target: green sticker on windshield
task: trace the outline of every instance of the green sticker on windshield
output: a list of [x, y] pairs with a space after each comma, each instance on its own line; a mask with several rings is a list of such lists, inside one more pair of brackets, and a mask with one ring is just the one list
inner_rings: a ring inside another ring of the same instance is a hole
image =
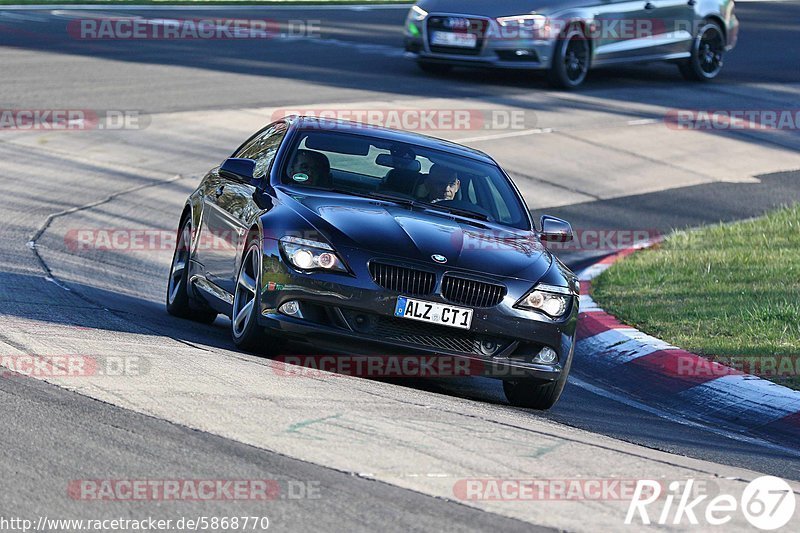
[[303, 182], [308, 181], [309, 177], [307, 174], [303, 173], [297, 173], [292, 176], [293, 181]]

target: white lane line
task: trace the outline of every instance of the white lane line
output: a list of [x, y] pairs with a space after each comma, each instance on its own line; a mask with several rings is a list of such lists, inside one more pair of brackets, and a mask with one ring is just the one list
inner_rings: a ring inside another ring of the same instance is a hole
[[353, 41], [346, 41], [338, 39], [328, 38], [304, 37], [283, 37], [283, 39], [298, 42], [311, 42], [317, 44], [353, 49], [361, 53], [381, 55], [388, 57], [402, 57], [405, 53], [401, 47], [396, 47], [387, 45], [364, 43]]
[[335, 10], [365, 11], [374, 10], [408, 10], [412, 4], [344, 4], [292, 5], [288, 3], [284, 5], [257, 4], [241, 5], [230, 4], [202, 5], [183, 4], [179, 5], [117, 5], [107, 4], [53, 4], [7, 5], [0, 7], [3, 10], [48, 10], [52, 9], [69, 10], [98, 10], [96, 9], [119, 11], [152, 11], [203, 10], [210, 11], [215, 10], [219, 11], [242, 10], [300, 10], [304, 11]]
[[551, 133], [555, 130], [551, 128], [533, 128], [535, 129], [524, 130], [499, 134], [495, 134], [475, 137], [467, 138], [457, 139], [454, 141], [460, 143], [473, 142], [477, 142], [490, 140], [510, 138], [547, 133]]
[[4, 11], [0, 11], [0, 17], [1, 17], [13, 20], [18, 20], [28, 22], [32, 22], [43, 23], [50, 19], [48, 16], [44, 15], [35, 16], [9, 12]]
[[757, 438], [707, 425], [689, 420], [681, 416], [648, 405], [590, 384], [571, 374], [568, 379], [570, 383], [599, 396], [609, 399], [640, 410], [672, 422], [691, 427], [719, 435], [732, 440], [756, 445], [783, 452], [796, 457], [800, 457], [800, 451]]
[[[281, 5], [273, 4], [259, 4], [237, 5], [233, 2], [227, 4], [207, 5], [194, 5], [190, 4], [174, 5], [145, 5], [81, 4], [16, 4], [1, 6], [0, 9], [17, 10], [37, 10], [60, 9], [83, 10], [98, 9], [98, 7], [109, 10], [163, 10], [167, 11], [184, 9], [199, 10], [253, 10], [257, 9], [284, 10], [345, 10], [358, 11], [381, 10], [405, 10], [410, 8], [411, 3], [393, 4], [326, 4], [321, 0], [321, 4], [313, 5], [306, 4], [298, 5], [293, 5], [289, 2]], [[792, 3], [798, 0], [735, 0], [739, 3]]]
[[[381, 55], [387, 57], [402, 57], [405, 53], [402, 47], [343, 40], [332, 38], [291, 36], [284, 33], [274, 34], [265, 30], [243, 30], [248, 35], [252, 34], [261, 37], [270, 37], [277, 41], [289, 41], [301, 43], [311, 43], [328, 47], [332, 46], [354, 50], [366, 54]], [[177, 26], [181, 24], [181, 20], [169, 18], [144, 18], [138, 15], [132, 15], [127, 18], [123, 15], [113, 17], [117, 19], [123, 18], [127, 19], [140, 20], [147, 24], [160, 27], [172, 25]], [[76, 14], [68, 11], [53, 10], [53, 14], [60, 17], [73, 18], [80, 18]], [[103, 12], [91, 13], [96, 17], [100, 18], [104, 16]], [[218, 30], [226, 28], [223, 26], [213, 26]]]
[[663, 121], [663, 119], [639, 119], [635, 120], [631, 120], [627, 121], [627, 124], [632, 126], [639, 125], [646, 125], [659, 123]]
[[[498, 140], [517, 137], [556, 132], [557, 130], [553, 128], [533, 128], [519, 131], [481, 136], [454, 140], [461, 143]], [[651, 125], [661, 123], [663, 119], [637, 119], [625, 121], [625, 125], [630, 126]]]
[[[101, 11], [83, 12], [79, 14], [71, 10], [63, 10], [55, 9], [50, 11], [50, 16], [61, 18], [72, 18], [76, 19], [89, 18], [95, 18], [99, 19], [104, 18], [114, 18], [114, 20], [126, 20], [131, 19], [135, 20], [144, 18], [139, 15], [112, 14]], [[99, 10], [105, 6], [97, 6]]]
[[412, 4], [408, 3], [404, 4], [369, 4], [361, 5], [343, 6], [350, 10], [355, 11], [367, 11], [375, 9], [401, 9], [405, 10], [410, 8]]

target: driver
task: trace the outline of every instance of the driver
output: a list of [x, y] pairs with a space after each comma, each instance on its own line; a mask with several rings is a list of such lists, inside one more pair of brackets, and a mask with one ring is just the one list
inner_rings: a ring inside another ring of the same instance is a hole
[[425, 184], [428, 190], [426, 201], [433, 203], [446, 200], [453, 200], [460, 189], [460, 181], [455, 170], [438, 164], [432, 166], [430, 170]]
[[300, 184], [314, 186], [327, 186], [330, 175], [330, 164], [325, 155], [318, 152], [302, 149], [298, 149], [295, 156], [288, 170], [289, 176], [292, 180]]

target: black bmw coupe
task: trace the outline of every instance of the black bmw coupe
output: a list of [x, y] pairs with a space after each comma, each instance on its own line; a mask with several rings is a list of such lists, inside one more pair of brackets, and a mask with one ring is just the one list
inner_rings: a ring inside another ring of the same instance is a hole
[[486, 375], [502, 379], [507, 398], [513, 405], [545, 409], [555, 404], [564, 388], [571, 364], [578, 313], [578, 281], [572, 272], [543, 246], [542, 241], [572, 239], [572, 228], [562, 220], [543, 215], [538, 230], [516, 186], [495, 161], [484, 153], [440, 139], [349, 122], [291, 116], [268, 125], [245, 142], [228, 159], [208, 173], [188, 199], [180, 217], [176, 249], [170, 269], [166, 305], [170, 314], [209, 323], [220, 313], [229, 317], [233, 342], [241, 349], [276, 354], [285, 341], [298, 341], [341, 354], [415, 354], [456, 358], [480, 365]]

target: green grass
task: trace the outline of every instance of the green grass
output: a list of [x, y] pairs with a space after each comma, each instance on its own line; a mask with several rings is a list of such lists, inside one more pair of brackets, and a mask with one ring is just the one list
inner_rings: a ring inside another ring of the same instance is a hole
[[184, 6], [201, 5], [239, 5], [243, 6], [252, 5], [287, 5], [291, 4], [300, 5], [361, 4], [395, 4], [412, 3], [413, 0], [0, 0], [0, 6], [5, 5], [82, 5], [86, 4], [99, 5], [161, 5], [165, 6], [172, 5]]
[[[606, 310], [636, 328], [692, 352], [742, 369], [796, 389], [800, 388], [800, 234], [800, 203], [770, 213], [760, 218], [672, 234], [660, 245], [637, 253], [615, 264], [593, 282], [593, 298]], [[743, 361], [744, 357], [757, 357], [765, 367], [779, 359], [781, 372], [759, 372]]]

